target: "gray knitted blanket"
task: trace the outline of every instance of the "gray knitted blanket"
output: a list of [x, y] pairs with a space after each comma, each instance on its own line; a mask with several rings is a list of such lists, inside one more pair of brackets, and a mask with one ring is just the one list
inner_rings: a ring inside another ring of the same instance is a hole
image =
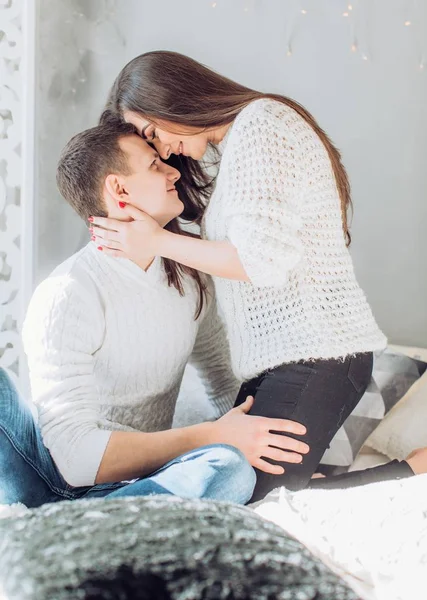
[[356, 600], [356, 595], [321, 562], [310, 554], [301, 543], [288, 536], [275, 525], [260, 518], [249, 509], [225, 503], [199, 500], [183, 500], [173, 497], [158, 496], [146, 498], [98, 499], [52, 504], [26, 512], [20, 516], [0, 520], [0, 592], [6, 600], [108, 600], [117, 599], [194, 600], [199, 599], [228, 600]]

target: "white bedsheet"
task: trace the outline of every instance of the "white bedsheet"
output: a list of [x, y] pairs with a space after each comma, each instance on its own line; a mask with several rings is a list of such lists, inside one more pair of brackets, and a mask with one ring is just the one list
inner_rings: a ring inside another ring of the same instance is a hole
[[273, 522], [300, 541], [352, 587], [365, 600], [427, 600], [427, 474], [402, 480], [378, 483], [346, 490], [307, 490], [293, 493], [281, 488], [272, 492], [262, 501], [251, 505], [255, 512]]

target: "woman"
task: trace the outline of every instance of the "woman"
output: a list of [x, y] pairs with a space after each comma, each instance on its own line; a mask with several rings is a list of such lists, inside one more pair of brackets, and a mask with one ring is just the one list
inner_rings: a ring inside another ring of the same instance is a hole
[[[96, 240], [109, 254], [129, 257], [136, 262], [145, 254], [159, 255], [213, 276], [219, 303], [227, 326], [234, 372], [243, 383], [236, 402], [237, 406], [250, 394], [256, 398], [250, 414], [292, 419], [306, 426], [307, 432], [303, 439], [311, 450], [299, 463], [282, 465], [280, 449], [269, 463], [268, 472], [257, 471], [256, 501], [279, 484], [299, 490], [308, 484], [332, 438], [364, 394], [372, 373], [373, 351], [384, 348], [387, 340], [375, 322], [365, 296], [357, 283], [348, 249], [350, 238], [346, 214], [351, 204], [349, 181], [338, 151], [310, 114], [294, 100], [275, 94], [262, 94], [220, 76], [190, 58], [171, 52], [152, 52], [135, 58], [121, 71], [110, 93], [109, 107], [137, 127], [143, 138], [153, 143], [163, 160], [173, 161], [182, 173], [182, 182], [207, 200], [211, 194], [207, 211], [193, 220], [202, 224], [202, 240], [161, 230], [155, 222], [128, 204], [122, 209], [135, 221], [124, 225], [100, 219], [93, 223], [111, 231], [96, 229]], [[221, 149], [221, 160], [215, 187], [202, 162], [209, 147]]]

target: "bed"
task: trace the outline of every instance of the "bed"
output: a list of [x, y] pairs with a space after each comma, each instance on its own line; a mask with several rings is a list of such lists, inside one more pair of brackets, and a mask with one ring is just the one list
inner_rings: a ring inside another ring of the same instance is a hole
[[[309, 490], [292, 493], [282, 488], [273, 491], [261, 502], [245, 507], [205, 501], [187, 501], [166, 497], [66, 502], [29, 511], [24, 506], [0, 507], [0, 600], [33, 600], [79, 598], [86, 600], [97, 598], [145, 598], [190, 600], [199, 598], [257, 600], [276, 598], [286, 600], [424, 600], [427, 595], [427, 474], [404, 480], [379, 483], [346, 490]], [[427, 444], [427, 371], [424, 371], [381, 421], [364, 443], [350, 469], [362, 468], [385, 462], [391, 458], [404, 458], [411, 449]], [[194, 415], [192, 403], [201, 391], [190, 373], [190, 381], [184, 385], [175, 423], [180, 424], [186, 413]], [[427, 350], [395, 347], [391, 351], [412, 357], [420, 364], [427, 361]], [[208, 409], [204, 414], [199, 401], [197, 418], [209, 418]]]

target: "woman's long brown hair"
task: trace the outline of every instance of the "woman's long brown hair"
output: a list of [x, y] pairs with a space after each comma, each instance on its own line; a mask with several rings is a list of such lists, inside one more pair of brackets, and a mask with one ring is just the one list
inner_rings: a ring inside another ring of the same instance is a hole
[[[109, 96], [107, 108], [123, 115], [125, 111], [132, 111], [157, 124], [166, 121], [183, 127], [198, 128], [202, 131], [213, 129], [231, 123], [249, 103], [262, 98], [269, 98], [285, 104], [295, 110], [316, 132], [326, 149], [330, 158], [341, 203], [343, 230], [347, 245], [351, 242], [347, 216], [352, 204], [348, 176], [342, 163], [340, 153], [310, 113], [296, 101], [281, 95], [258, 92], [220, 75], [189, 57], [170, 51], [153, 51], [136, 57], [125, 66], [114, 83]], [[183, 217], [195, 223], [200, 223], [206, 202], [212, 192], [215, 178], [208, 175], [204, 163], [184, 156], [172, 156], [167, 162], [179, 169], [182, 175], [179, 184], [180, 196], [186, 206]]]

